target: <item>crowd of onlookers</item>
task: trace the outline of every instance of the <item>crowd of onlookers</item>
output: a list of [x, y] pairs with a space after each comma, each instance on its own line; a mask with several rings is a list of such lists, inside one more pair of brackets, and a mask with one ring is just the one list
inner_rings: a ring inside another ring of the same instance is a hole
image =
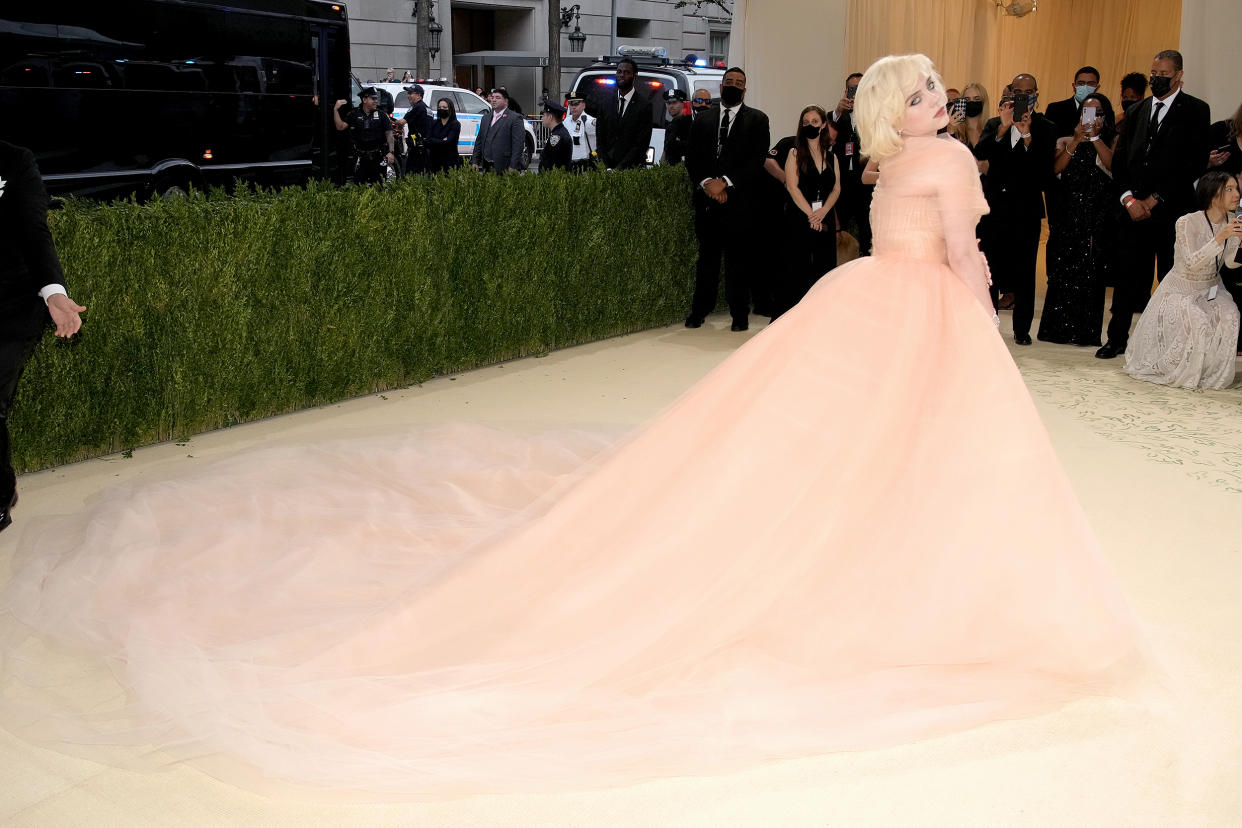
[[[1133, 316], [1148, 307], [1153, 273], [1161, 285], [1176, 266], [1178, 279], [1207, 259], [1201, 249], [1177, 251], [1182, 217], [1201, 213], [1206, 227], [1232, 226], [1242, 162], [1242, 109], [1212, 123], [1208, 105], [1183, 88], [1183, 57], [1170, 49], [1155, 55], [1149, 75], [1133, 72], [1120, 79], [1118, 108], [1105, 92], [1099, 69], [1083, 65], [1067, 83], [1068, 96], [1041, 109], [1038, 80], [1030, 73], [1017, 73], [995, 102], [978, 80], [947, 90], [949, 123], [943, 135], [972, 149], [989, 209], [977, 231], [992, 273], [994, 306], [1012, 313], [1013, 342], [1030, 345], [1035, 313], [1037, 260], [1045, 219], [1047, 292], [1035, 337], [1047, 342], [1094, 347], [1100, 359], [1126, 354], [1128, 371], [1152, 380], [1151, 355], [1128, 349]], [[860, 73], [851, 73], [834, 107], [805, 106], [794, 133], [773, 143], [766, 115], [745, 103], [745, 72], [736, 67], [726, 71], [718, 99], [705, 89], [668, 92], [662, 163], [686, 165], [694, 188], [695, 226], [700, 246], [694, 298], [685, 324], [697, 328], [715, 304], [722, 263], [734, 330], [747, 330], [750, 312], [777, 318], [837, 263], [839, 252], [869, 254], [871, 246], [870, 201], [882, 169], [868, 162], [852, 117]], [[635, 62], [625, 57], [617, 64], [616, 97], [587, 114], [583, 99], [569, 95], [565, 108], [542, 97], [547, 134], [541, 168], [622, 169], [644, 166], [652, 131], [650, 102], [643, 98]], [[1212, 344], [1194, 343], [1226, 362], [1222, 342], [1232, 337], [1227, 362], [1242, 348], [1233, 301], [1219, 292], [1238, 293], [1236, 238], [1229, 230], [1219, 244], [1215, 274], [1196, 279], [1203, 293], [1179, 315], [1179, 324], [1220, 329]], [[509, 94], [501, 87], [487, 93], [492, 115], [484, 115], [471, 161], [477, 169], [521, 170], [522, 125]], [[406, 153], [412, 159], [419, 143], [440, 148], [437, 160], [405, 167], [436, 170], [457, 164], [455, 114], [449, 101], [438, 102], [436, 116], [423, 111], [420, 86], [408, 87], [415, 104], [400, 123], [416, 136]], [[753, 236], [761, 232], [777, 262], [755, 262]], [[1101, 340], [1108, 287], [1114, 294], [1105, 339]]]

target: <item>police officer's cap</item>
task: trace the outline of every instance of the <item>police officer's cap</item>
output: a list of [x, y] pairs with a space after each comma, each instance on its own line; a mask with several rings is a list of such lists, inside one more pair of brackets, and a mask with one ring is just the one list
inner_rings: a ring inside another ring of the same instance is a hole
[[584, 98], [582, 94], [578, 93], [574, 93], [570, 92], [566, 96], [567, 103], [571, 104], [580, 103], [584, 102]]
[[676, 100], [682, 102], [687, 101], [687, 96], [685, 92], [679, 89], [670, 89], [665, 92], [664, 99], [667, 103]]
[[424, 89], [421, 85], [415, 83], [414, 85], [403, 87], [404, 91], [408, 94], [417, 94], [421, 96], [425, 94]]
[[558, 103], [550, 100], [545, 103], [543, 108], [545, 113], [552, 113], [557, 114], [563, 117], [566, 113], [566, 108]]
[[362, 89], [359, 95], [361, 99], [370, 98], [379, 99], [379, 93], [375, 87], [367, 87]]

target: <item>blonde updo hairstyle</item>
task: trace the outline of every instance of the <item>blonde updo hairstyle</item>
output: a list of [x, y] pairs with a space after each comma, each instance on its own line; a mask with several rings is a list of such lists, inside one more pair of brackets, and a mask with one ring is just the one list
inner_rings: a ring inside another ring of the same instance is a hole
[[925, 75], [931, 78], [943, 92], [943, 83], [931, 60], [922, 54], [887, 56], [878, 60], [868, 68], [858, 86], [855, 103], [855, 123], [860, 137], [861, 153], [878, 162], [899, 152], [904, 147], [904, 138], [899, 134], [905, 115], [907, 97]]

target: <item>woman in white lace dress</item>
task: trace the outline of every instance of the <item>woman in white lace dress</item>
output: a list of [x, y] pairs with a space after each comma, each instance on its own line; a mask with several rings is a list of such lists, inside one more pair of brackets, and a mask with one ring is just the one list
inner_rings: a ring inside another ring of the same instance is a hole
[[1218, 276], [1222, 266], [1238, 268], [1239, 240], [1242, 236], [1242, 216], [1236, 213], [1239, 202], [1239, 182], [1229, 173], [1210, 171], [1201, 178], [1196, 189], [1202, 210], [1181, 217], [1177, 222], [1174, 265], [1158, 287], [1136, 327], [1126, 353], [1125, 371], [1136, 379], [1188, 388], [1224, 388], [1234, 382], [1240, 311]]

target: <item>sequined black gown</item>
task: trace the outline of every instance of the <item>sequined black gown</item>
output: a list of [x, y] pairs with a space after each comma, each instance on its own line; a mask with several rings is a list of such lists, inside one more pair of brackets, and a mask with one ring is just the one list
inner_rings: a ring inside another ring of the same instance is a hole
[[1052, 208], [1055, 213], [1047, 246], [1047, 291], [1037, 336], [1041, 341], [1084, 346], [1099, 346], [1105, 302], [1105, 286], [1110, 283], [1116, 245], [1115, 212], [1117, 206], [1112, 179], [1096, 163], [1097, 153], [1088, 141], [1079, 145], [1062, 175], [1058, 197]]

